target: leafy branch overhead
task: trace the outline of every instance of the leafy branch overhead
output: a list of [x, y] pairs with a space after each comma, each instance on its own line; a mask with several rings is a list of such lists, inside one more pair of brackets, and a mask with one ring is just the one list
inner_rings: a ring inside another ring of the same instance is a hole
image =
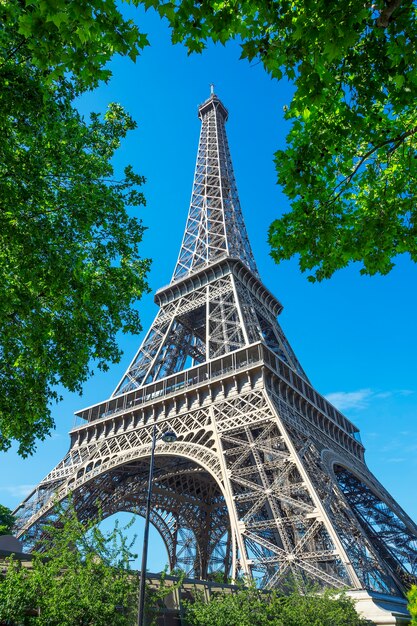
[[415, 105], [417, 93], [416, 47], [417, 33], [415, 4], [410, 0], [399, 0], [367, 2], [362, 0], [334, 1], [237, 0], [161, 2], [157, 0], [145, 0], [145, 5], [154, 7], [170, 21], [174, 42], [184, 42], [189, 51], [202, 51], [209, 39], [221, 42], [236, 38], [241, 42], [242, 56], [250, 61], [260, 59], [267, 71], [277, 80], [286, 75], [295, 85], [294, 97], [285, 109], [285, 118], [292, 121], [285, 150], [277, 151], [275, 158], [278, 180], [291, 202], [291, 211], [273, 222], [268, 233], [272, 256], [277, 262], [298, 253], [301, 270], [310, 272], [309, 280], [322, 280], [353, 261], [361, 262], [363, 274], [389, 273], [396, 255], [408, 253], [413, 261], [417, 261], [416, 187], [417, 163], [416, 141], [417, 117]]
[[120, 105], [112, 104], [104, 116], [94, 114], [87, 123], [74, 108], [74, 98], [109, 74], [102, 67], [116, 51], [134, 57], [146, 42], [133, 25], [123, 21], [112, 0], [98, 4], [65, 1], [50, 3], [13, 0], [0, 6], [3, 28], [0, 34], [0, 130], [2, 138], [0, 154], [0, 449], [6, 450], [14, 439], [19, 442], [19, 451], [23, 456], [34, 450], [35, 438], [44, 438], [53, 427], [50, 409], [51, 401], [58, 399], [57, 384], [76, 392], [91, 373], [91, 359], [101, 369], [121, 358], [115, 335], [119, 330], [136, 332], [140, 330], [139, 315], [132, 305], [147, 288], [145, 277], [150, 262], [141, 259], [139, 250], [144, 228], [129, 206], [144, 205], [144, 197], [139, 189], [145, 180], [128, 166], [119, 180], [115, 179], [111, 161], [122, 140], [136, 125]]
[[[76, 111], [73, 99], [111, 76], [106, 63], [117, 53], [134, 59], [149, 42], [135, 24], [124, 18], [114, 0], [57, 0], [50, 2], [11, 0], [0, 4], [0, 130], [2, 138], [0, 156], [0, 450], [6, 450], [15, 439], [23, 456], [33, 451], [36, 438], [44, 438], [54, 426], [49, 405], [58, 398], [57, 385], [77, 391], [90, 374], [91, 361], [104, 368], [121, 357], [115, 339], [118, 330], [139, 331], [139, 316], [131, 306], [147, 288], [145, 277], [149, 262], [140, 258], [139, 248], [144, 226], [127, 207], [143, 204], [142, 179], [128, 167], [120, 180], [115, 180], [111, 159], [134, 122], [119, 105], [112, 105], [105, 116], [94, 115], [88, 123]], [[310, 280], [325, 278], [353, 261], [360, 261], [364, 273], [388, 273], [396, 255], [406, 252], [417, 261], [416, 193], [417, 79], [415, 67], [417, 30], [415, 4], [409, 0], [376, 0], [373, 4], [358, 0], [313, 1], [261, 0], [132, 0], [133, 4], [154, 8], [169, 21], [174, 42], [184, 42], [190, 52], [203, 50], [208, 39], [223, 43], [235, 37], [241, 42], [243, 59], [259, 59], [273, 78], [285, 76], [294, 82], [295, 93], [284, 114], [292, 123], [285, 149], [275, 153], [278, 178], [291, 202], [291, 211], [273, 222], [269, 234], [272, 256], [278, 261], [298, 253], [302, 270], [310, 272]]]

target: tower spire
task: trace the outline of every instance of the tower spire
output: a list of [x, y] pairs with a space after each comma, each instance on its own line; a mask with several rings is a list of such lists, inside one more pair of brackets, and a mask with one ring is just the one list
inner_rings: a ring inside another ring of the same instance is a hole
[[223, 257], [231, 257], [239, 259], [258, 277], [258, 273], [250, 245], [240, 205], [226, 133], [225, 124], [228, 118], [228, 110], [214, 93], [214, 85], [211, 83], [211, 95], [198, 109], [198, 115], [202, 123], [190, 206], [183, 240], [172, 280], [173, 282], [205, 267]]

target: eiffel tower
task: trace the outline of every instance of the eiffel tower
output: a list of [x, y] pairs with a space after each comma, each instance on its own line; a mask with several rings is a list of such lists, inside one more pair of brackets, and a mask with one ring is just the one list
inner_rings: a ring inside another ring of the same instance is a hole
[[153, 424], [160, 434], [169, 428], [179, 435], [176, 443], [157, 442], [151, 520], [165, 542], [171, 568], [180, 567], [190, 576], [205, 579], [218, 570], [235, 579], [248, 575], [262, 588], [283, 587], [290, 577], [301, 588], [308, 584], [351, 590], [367, 615], [382, 624], [400, 623], [406, 613], [403, 594], [417, 575], [417, 527], [368, 469], [357, 427], [325, 399], [311, 385], [276, 319], [283, 306], [261, 281], [250, 246], [239, 201], [225, 129], [229, 112], [214, 93], [198, 108], [201, 129], [191, 201], [183, 241], [170, 285], [157, 290], [155, 300], [160, 309], [140, 348], [111, 397], [76, 413], [83, 423], [70, 432], [70, 448], [64, 459], [48, 474], [17, 509], [19, 534], [29, 547], [37, 543], [45, 522], [55, 519], [54, 504], [66, 501], [70, 493], [81, 520], [95, 516], [99, 500], [104, 517], [124, 510], [144, 515]]

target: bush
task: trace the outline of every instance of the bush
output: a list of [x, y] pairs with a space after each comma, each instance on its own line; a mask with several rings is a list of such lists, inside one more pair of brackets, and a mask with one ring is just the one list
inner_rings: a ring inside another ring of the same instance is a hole
[[186, 618], [188, 626], [242, 626], [361, 626], [368, 623], [356, 613], [354, 602], [342, 592], [330, 590], [320, 593], [312, 591], [302, 595], [294, 591], [285, 597], [275, 592], [262, 592], [253, 587], [239, 589], [233, 593], [213, 596], [209, 602], [205, 603], [203, 598], [197, 598], [194, 603], [187, 603], [186, 610]]
[[417, 626], [417, 586], [413, 585], [407, 595], [408, 601], [409, 601], [408, 608], [410, 612], [412, 618], [411, 622], [411, 626]]

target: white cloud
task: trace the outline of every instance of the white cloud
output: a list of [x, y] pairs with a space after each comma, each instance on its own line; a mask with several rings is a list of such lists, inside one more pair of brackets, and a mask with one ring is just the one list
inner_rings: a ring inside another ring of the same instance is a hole
[[411, 395], [415, 393], [413, 390], [405, 389], [403, 389], [398, 391], [399, 395], [406, 396], [407, 396]]
[[370, 399], [374, 394], [373, 389], [362, 389], [357, 391], [349, 392], [339, 391], [328, 394], [325, 396], [327, 400], [337, 407], [340, 411], [351, 409], [360, 409], [365, 408], [368, 404]]
[[16, 485], [6, 486], [0, 487], [0, 491], [6, 492], [10, 495], [17, 498], [24, 498], [37, 486], [32, 484], [22, 484], [20, 485]]
[[362, 409], [366, 408], [372, 400], [383, 400], [395, 396], [408, 396], [416, 392], [405, 389], [401, 390], [385, 391], [374, 390], [369, 388], [366, 388], [351, 392], [339, 391], [330, 393], [325, 396], [327, 400], [336, 406], [339, 410]]

